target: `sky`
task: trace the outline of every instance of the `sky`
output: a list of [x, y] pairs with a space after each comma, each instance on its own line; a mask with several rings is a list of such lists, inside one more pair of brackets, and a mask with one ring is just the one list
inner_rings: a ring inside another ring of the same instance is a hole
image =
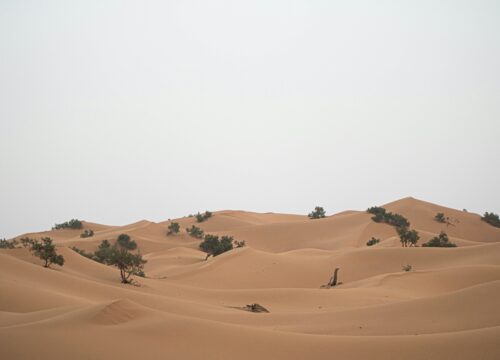
[[0, 239], [32, 231], [41, 231], [72, 218], [119, 226], [144, 219], [160, 221], [201, 211], [226, 209], [306, 214], [319, 204], [330, 214], [349, 209], [361, 210], [409, 196], [455, 208], [482, 213], [486, 211], [500, 212], [500, 1], [330, 1], [189, 1], [28, 1], [0, 0]]

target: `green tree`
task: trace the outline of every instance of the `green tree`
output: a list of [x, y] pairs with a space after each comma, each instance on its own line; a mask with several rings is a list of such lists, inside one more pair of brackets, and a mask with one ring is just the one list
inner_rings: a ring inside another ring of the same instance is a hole
[[180, 227], [179, 223], [176, 222], [172, 222], [168, 227], [167, 237], [169, 235], [170, 235], [179, 233], [180, 229]]
[[133, 275], [144, 277], [144, 265], [148, 262], [143, 259], [141, 253], [131, 253], [127, 247], [120, 246], [117, 242], [111, 249], [109, 255], [109, 265], [117, 267], [120, 271], [121, 282], [125, 284], [131, 283], [134, 280], [130, 277]]
[[12, 240], [0, 239], [0, 249], [13, 249], [15, 248], [17, 244], [17, 240], [15, 239]]
[[194, 225], [192, 225], [191, 228], [186, 228], [186, 232], [191, 236], [199, 239], [203, 238], [204, 232], [202, 229]]
[[498, 215], [494, 213], [485, 212], [481, 219], [491, 225], [496, 227], [500, 227], [500, 219]]
[[200, 223], [209, 219], [213, 214], [209, 211], [208, 210], [201, 214], [198, 212], [195, 216], [198, 223]]
[[67, 228], [72, 229], [81, 229], [83, 226], [82, 222], [80, 220], [76, 219], [70, 219], [72, 220], [59, 224], [55, 224], [55, 225], [52, 229], [54, 230]]
[[388, 212], [384, 208], [380, 207], [372, 207], [367, 209], [367, 212], [373, 214], [372, 219], [375, 222], [382, 223], [380, 222], [386, 223], [397, 228], [403, 227], [410, 228], [410, 223], [405, 217], [401, 215], [396, 213]]
[[426, 243], [425, 243], [421, 246], [425, 247], [456, 247], [456, 244], [450, 242], [448, 237], [446, 233], [442, 231], [439, 235], [433, 238]]
[[399, 235], [402, 246], [405, 247], [411, 246], [415, 247], [417, 243], [420, 238], [418, 232], [415, 230], [408, 230], [408, 228], [404, 227], [399, 227], [401, 228], [397, 228], [398, 235]]
[[439, 213], [438, 212], [434, 218], [435, 220], [436, 221], [440, 223], [446, 223], [446, 218], [444, 214], [445, 213], [440, 212]]
[[108, 240], [103, 240], [94, 253], [93, 259], [101, 263], [109, 265], [110, 263], [111, 254], [111, 250], [112, 246]]
[[137, 247], [137, 243], [133, 240], [131, 239], [129, 235], [125, 234], [120, 234], [117, 239], [117, 244], [124, 248], [128, 249], [129, 250], [135, 250]]
[[201, 250], [207, 253], [206, 260], [210, 255], [214, 256], [214, 257], [232, 249], [233, 249], [233, 237], [229, 236], [222, 236], [219, 240], [219, 236], [207, 234], [202, 241], [199, 246]]
[[312, 219], [316, 219], [325, 218], [326, 216], [325, 210], [322, 208], [324, 207], [316, 206], [314, 210], [310, 213], [308, 215], [309, 218]]
[[60, 266], [64, 266], [64, 258], [62, 255], [58, 255], [56, 249], [55, 245], [53, 244], [52, 239], [48, 237], [41, 238], [41, 242], [34, 240], [31, 244], [30, 252], [31, 250], [34, 255], [38, 257], [44, 261], [44, 267], [50, 267], [51, 264], [55, 264]]

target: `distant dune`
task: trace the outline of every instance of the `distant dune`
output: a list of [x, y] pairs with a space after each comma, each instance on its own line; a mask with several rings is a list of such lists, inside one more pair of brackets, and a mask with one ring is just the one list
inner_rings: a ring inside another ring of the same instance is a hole
[[[395, 228], [383, 223], [375, 223], [366, 211], [348, 211], [312, 221], [306, 215], [220, 211], [200, 224], [192, 217], [171, 220], [180, 223], [180, 234], [166, 236], [169, 221], [157, 223], [144, 220], [126, 226], [110, 226], [84, 222], [82, 227], [94, 230], [94, 237], [80, 238], [81, 230], [55, 230], [20, 235], [38, 238], [49, 235], [66, 261], [63, 267], [42, 268], [41, 261], [22, 248], [0, 250], [0, 359], [274, 359], [500, 359], [500, 229], [483, 222], [479, 215], [444, 207], [412, 198], [405, 198], [382, 206], [406, 217], [421, 236], [420, 245], [444, 230], [457, 248], [401, 247]], [[73, 246], [93, 252], [103, 239], [114, 241], [122, 232], [131, 235], [148, 261], [145, 268], [147, 278], [136, 278], [140, 286], [120, 284], [118, 270], [81, 256], [69, 248]], [[199, 226], [208, 234], [233, 236], [247, 245], [207, 259], [198, 248], [200, 240], [189, 236], [184, 229], [193, 225]], [[339, 279], [342, 284], [330, 289], [322, 289], [336, 267], [340, 268]], [[240, 309], [253, 302], [265, 306], [270, 313], [252, 313]], [[433, 216], [442, 211], [450, 220], [448, 224], [435, 221]], [[381, 241], [370, 248], [365, 244], [373, 236]], [[412, 265], [412, 271], [404, 272], [402, 266]]]

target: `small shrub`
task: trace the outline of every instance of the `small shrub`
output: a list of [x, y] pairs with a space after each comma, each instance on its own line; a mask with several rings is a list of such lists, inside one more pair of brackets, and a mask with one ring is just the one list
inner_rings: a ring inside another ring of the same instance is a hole
[[0, 239], [0, 249], [13, 249], [15, 248], [17, 244], [17, 240], [15, 239], [12, 240]]
[[83, 225], [81, 221], [77, 219], [70, 219], [72, 220], [59, 224], [55, 224], [55, 226], [51, 229], [54, 230], [63, 229], [67, 228], [72, 229], [82, 229]]
[[169, 235], [170, 235], [179, 233], [180, 229], [180, 227], [179, 223], [176, 222], [172, 222], [168, 227], [167, 237]]
[[240, 248], [245, 246], [246, 245], [244, 240], [240, 241], [235, 240], [234, 242], [234, 246], [237, 248]]
[[215, 257], [216, 256], [233, 249], [233, 237], [229, 236], [222, 236], [219, 240], [219, 236], [207, 234], [202, 241], [199, 246], [201, 250], [207, 253], [206, 260], [211, 255]]
[[500, 219], [498, 215], [494, 213], [485, 212], [481, 219], [491, 225], [496, 227], [500, 227]]
[[83, 249], [80, 249], [75, 246], [71, 247], [72, 250], [85, 257], [90, 259], [95, 260], [94, 258], [94, 254], [85, 252]]
[[38, 257], [44, 261], [44, 267], [50, 267], [51, 264], [55, 264], [60, 266], [64, 266], [64, 257], [57, 254], [55, 245], [52, 243], [52, 239], [48, 237], [41, 238], [41, 242], [34, 240], [31, 243], [30, 251], [34, 252], [34, 255]]
[[381, 240], [374, 237], [371, 238], [371, 239], [367, 241], [366, 245], [368, 246], [372, 246], [379, 243], [380, 241]]
[[93, 230], [89, 230], [87, 229], [83, 231], [80, 235], [81, 238], [86, 238], [94, 236], [94, 234]]
[[440, 234], [422, 245], [424, 247], [456, 247], [456, 244], [453, 243], [449, 241], [447, 234], [445, 232], [441, 232]]
[[194, 225], [193, 224], [191, 228], [186, 228], [186, 232], [191, 236], [199, 239], [203, 238], [204, 232], [202, 229]]
[[309, 219], [316, 219], [325, 218], [326, 216], [325, 209], [324, 211], [323, 207], [317, 206], [313, 209], [315, 210], [308, 214]]
[[435, 217], [434, 216], [435, 221], [439, 222], [440, 223], [446, 223], [447, 219], [444, 214], [444, 213], [439, 212], [441, 213], [437, 213]]
[[412, 265], [408, 264], [406, 266], [405, 264], [402, 268], [403, 271], [408, 272], [412, 271]]
[[212, 213], [209, 211], [205, 211], [205, 213], [201, 214], [198, 212], [195, 216], [198, 223], [200, 223], [207, 220], [211, 217], [212, 217]]

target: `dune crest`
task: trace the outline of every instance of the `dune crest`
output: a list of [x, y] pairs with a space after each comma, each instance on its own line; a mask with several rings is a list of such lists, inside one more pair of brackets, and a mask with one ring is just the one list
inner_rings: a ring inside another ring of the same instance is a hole
[[[95, 235], [85, 238], [80, 237], [82, 230], [52, 230], [21, 235], [36, 238], [50, 236], [66, 261], [63, 267], [42, 268], [42, 261], [23, 248], [0, 250], [0, 359], [32, 359], [57, 347], [51, 354], [52, 359], [134, 359], [193, 358], [216, 359], [330, 359], [335, 356], [344, 359], [387, 359], [397, 353], [408, 359], [496, 359], [500, 357], [500, 312], [497, 305], [500, 300], [500, 230], [482, 221], [479, 215], [449, 208], [408, 197], [381, 206], [407, 218], [420, 236], [420, 245], [444, 230], [457, 248], [401, 247], [395, 227], [373, 221], [366, 211], [348, 210], [313, 221], [304, 215], [258, 213], [235, 210], [215, 211], [211, 218], [199, 223], [192, 217], [155, 222], [144, 220], [122, 226], [111, 226], [83, 221], [83, 229], [92, 229]], [[105, 238], [114, 244], [119, 234], [128, 234], [138, 245], [146, 261], [146, 278], [136, 277], [136, 286], [121, 284], [118, 270], [87, 258], [70, 249], [74, 246], [92, 253]], [[201, 240], [187, 234], [185, 228], [199, 226], [206, 234], [231, 236], [247, 245], [207, 259], [199, 247]], [[337, 267], [339, 284], [327, 289], [321, 287], [328, 282]], [[167, 235], [167, 228], [173, 221], [180, 224], [180, 233]], [[439, 223], [434, 218], [438, 212], [444, 213], [451, 223]], [[381, 240], [372, 247], [365, 244], [373, 237]], [[253, 303], [270, 311], [255, 313]], [[28, 346], [19, 346], [20, 339], [33, 339]]]

